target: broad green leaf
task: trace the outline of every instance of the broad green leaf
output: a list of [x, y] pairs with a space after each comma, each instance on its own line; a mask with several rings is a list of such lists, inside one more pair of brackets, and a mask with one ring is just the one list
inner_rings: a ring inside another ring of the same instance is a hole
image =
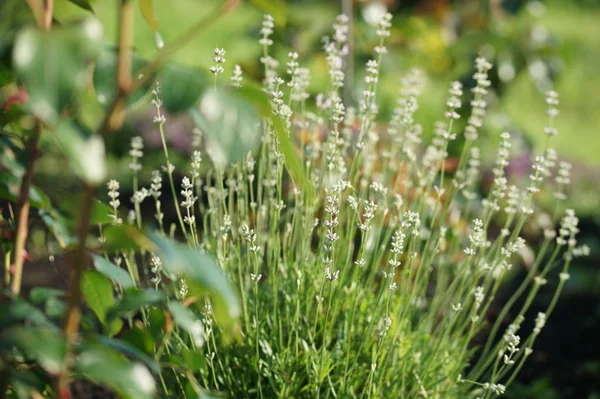
[[158, 29], [158, 27], [154, 17], [154, 11], [153, 0], [138, 0], [138, 1], [142, 15], [152, 30], [156, 32]]
[[178, 112], [186, 110], [195, 104], [209, 83], [209, 79], [206, 75], [196, 68], [177, 65], [173, 63], [168, 63], [160, 71], [157, 79], [160, 83], [160, 96], [166, 110], [170, 112]]
[[202, 322], [192, 311], [181, 304], [177, 302], [171, 302], [169, 305], [169, 309], [176, 324], [189, 334], [197, 347], [201, 347], [204, 345], [205, 335], [205, 330]]
[[94, 0], [67, 0], [70, 2], [74, 4], [83, 9], [93, 12], [92, 4], [96, 1]]
[[90, 219], [90, 223], [95, 224], [106, 224], [112, 222], [113, 218], [109, 215], [113, 212], [111, 208], [107, 205], [98, 200], [95, 200], [92, 205]]
[[9, 331], [8, 335], [9, 339], [13, 341], [16, 347], [23, 351], [27, 357], [35, 359], [38, 364], [48, 372], [52, 374], [56, 374], [60, 372], [66, 352], [66, 343], [62, 334], [59, 329], [53, 329], [34, 327], [16, 327]]
[[49, 320], [45, 314], [36, 307], [25, 301], [17, 297], [11, 297], [11, 302], [7, 303], [0, 303], [0, 330], [4, 329], [16, 324], [22, 324], [23, 322], [27, 322], [35, 326], [46, 328], [54, 329], [58, 330], [59, 328]]
[[141, 328], [136, 325], [126, 330], [121, 334], [120, 339], [129, 345], [148, 355], [154, 355], [154, 347], [156, 342], [153, 338], [149, 330], [144, 326]]
[[111, 319], [116, 317], [129, 315], [134, 312], [138, 311], [142, 308], [153, 305], [157, 305], [165, 302], [166, 296], [160, 291], [152, 289], [141, 290], [139, 289], [131, 289], [123, 293], [122, 298], [108, 311], [107, 319]]
[[259, 86], [252, 82], [246, 82], [242, 88], [237, 90], [236, 94], [257, 106], [262, 117], [269, 120], [271, 127], [275, 130], [279, 143], [279, 149], [284, 156], [286, 167], [295, 182], [297, 182], [305, 192], [305, 198], [312, 198], [314, 190], [312, 183], [306, 173], [302, 162], [297, 150], [298, 146], [293, 143], [293, 137], [286, 132], [285, 126], [283, 121], [272, 113], [270, 102], [266, 94]]
[[148, 323], [149, 321], [148, 329], [154, 341], [157, 341], [160, 337], [165, 328], [165, 324], [166, 320], [165, 313], [162, 309], [157, 308], [153, 308], [148, 311]]
[[152, 375], [146, 366], [139, 362], [132, 362], [118, 352], [105, 346], [98, 345], [86, 349], [77, 357], [74, 368], [77, 375], [83, 376], [98, 384], [104, 385], [113, 389], [124, 399], [150, 399], [154, 398], [155, 388], [155, 381]]
[[104, 182], [107, 172], [105, 148], [103, 139], [99, 135], [86, 133], [84, 129], [71, 121], [65, 119], [61, 119], [54, 132], [56, 137], [59, 141], [64, 153], [68, 160], [72, 170], [77, 176], [90, 185], [97, 185]]
[[[112, 208], [98, 200], [94, 200], [92, 204], [90, 219], [90, 223], [95, 225], [98, 224], [106, 224], [114, 221], [110, 215], [113, 211]], [[83, 200], [83, 194], [66, 197], [60, 201], [61, 207], [67, 215], [74, 216], [78, 215], [80, 210], [80, 206]]]
[[30, 301], [34, 304], [38, 305], [43, 303], [50, 298], [55, 297], [61, 297], [65, 295], [65, 293], [63, 290], [46, 287], [33, 287], [29, 294]]
[[[129, 357], [133, 357], [142, 362], [151, 370], [156, 373], [160, 372], [160, 366], [147, 354], [152, 352], [154, 343], [149, 336], [146, 330], [142, 330], [138, 328], [133, 328], [123, 332], [123, 339], [108, 338], [102, 335], [97, 335], [96, 338], [100, 344], [116, 350]], [[138, 346], [142, 340], [145, 347]], [[134, 335], [137, 340], [132, 342]]]
[[[0, 173], [0, 198], [8, 200], [12, 202], [17, 202], [20, 190], [21, 179], [9, 171]], [[48, 209], [52, 206], [50, 199], [42, 190], [35, 186], [31, 186], [29, 192], [30, 206], [34, 208]]]
[[65, 107], [72, 101], [76, 94], [86, 88], [86, 73], [88, 63], [97, 56], [102, 35], [102, 27], [96, 19], [90, 18], [78, 25], [58, 27], [49, 32], [45, 32], [34, 28], [28, 28], [21, 31], [16, 38], [13, 53], [13, 63], [18, 76], [22, 80], [29, 97], [27, 105], [31, 112], [42, 120], [51, 125], [55, 123]]
[[[105, 107], [109, 107], [115, 99], [117, 92], [117, 74], [116, 76], [118, 58], [117, 49], [112, 47], [105, 47], [96, 61], [93, 76], [93, 82], [98, 102]], [[146, 94], [148, 86], [147, 85], [127, 95], [127, 102], [130, 106], [135, 104], [143, 98]], [[139, 57], [135, 52], [133, 56], [132, 67], [133, 76], [136, 77], [138, 72], [145, 66], [146, 62]]]
[[193, 109], [191, 113], [197, 126], [203, 131], [207, 140], [207, 149], [214, 161], [220, 166], [224, 166], [241, 159], [258, 146], [260, 139], [260, 130], [259, 115], [253, 103], [227, 91], [208, 91], [202, 97], [200, 103], [199, 110]]
[[152, 244], [144, 234], [134, 226], [121, 224], [122, 225], [112, 225], [107, 227], [103, 232], [105, 239], [103, 246], [103, 249], [111, 253], [128, 250], [137, 250], [141, 248], [150, 248]]
[[250, 0], [250, 3], [260, 10], [263, 13], [271, 15], [274, 19], [276, 24], [281, 26], [285, 25], [286, 17], [286, 8], [285, 1], [281, 0]]
[[43, 305], [44, 312], [48, 317], [55, 318], [59, 318], [63, 316], [67, 308], [66, 303], [61, 299], [66, 295], [64, 291], [56, 289], [44, 287], [34, 287], [30, 292], [29, 296], [31, 303], [38, 305]]
[[230, 322], [238, 317], [241, 311], [237, 293], [213, 258], [197, 250], [165, 238], [154, 233], [151, 238], [157, 247], [155, 252], [162, 259], [164, 270], [176, 276], [184, 276], [189, 286], [191, 295], [202, 296], [209, 294], [213, 294], [215, 301], [215, 313], [218, 319], [223, 322]]
[[302, 190], [305, 191], [305, 198], [312, 198], [314, 193], [314, 188], [312, 183], [306, 173], [300, 157], [297, 152], [297, 148], [290, 137], [285, 130], [283, 122], [280, 119], [272, 118], [272, 125], [276, 132], [279, 143], [279, 151], [283, 154], [285, 161], [285, 165], [294, 180], [300, 184]]
[[92, 270], [85, 270], [81, 279], [81, 287], [83, 296], [88, 305], [94, 312], [100, 321], [105, 325], [107, 313], [115, 303], [113, 287], [109, 279], [99, 272]]
[[14, 389], [15, 396], [8, 395], [10, 399], [30, 399], [32, 390], [39, 392], [41, 392], [49, 386], [50, 380], [46, 374], [47, 373], [40, 373], [37, 368], [15, 368], [13, 367], [11, 371], [11, 379], [10, 384]]
[[203, 390], [199, 393], [198, 398], [199, 399], [224, 399], [224, 396], [223, 396], [216, 394]]
[[71, 221], [54, 209], [40, 209], [39, 215], [43, 222], [54, 235], [60, 246], [64, 249], [70, 248], [78, 243], [73, 233], [70, 225]]
[[206, 363], [206, 358], [204, 354], [199, 350], [193, 350], [182, 350], [181, 354], [188, 368], [194, 371], [198, 371], [202, 369]]
[[[8, 170], [14, 177], [21, 178], [25, 171], [25, 167], [19, 158], [24, 152], [21, 148], [17, 147], [7, 136], [0, 135], [0, 165]], [[0, 87], [4, 86], [0, 82]]]
[[10, 46], [15, 36], [15, 33], [18, 29], [26, 24], [31, 24], [35, 23], [35, 19], [31, 10], [23, 0], [4, 0], [0, 2], [0, 56]]
[[131, 277], [128, 272], [114, 264], [108, 260], [103, 257], [97, 255], [93, 255], [93, 259], [96, 270], [105, 276], [110, 278], [118, 284], [125, 290], [134, 287], [135, 285]]

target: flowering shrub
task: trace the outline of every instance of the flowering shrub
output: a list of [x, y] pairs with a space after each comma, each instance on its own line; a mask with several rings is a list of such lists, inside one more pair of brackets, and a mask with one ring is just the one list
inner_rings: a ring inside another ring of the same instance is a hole
[[[578, 219], [571, 210], [561, 209], [571, 165], [562, 162], [557, 166], [557, 154], [550, 146], [559, 101], [556, 92], [548, 92], [547, 145], [535, 159], [528, 182], [511, 181], [505, 173], [511, 150], [510, 133], [501, 133], [489, 192], [478, 193], [481, 163], [477, 141], [486, 111], [489, 63], [484, 58], [476, 58], [470, 115], [461, 114], [465, 95], [459, 81], [451, 84], [443, 120], [438, 123], [432, 143], [422, 147], [420, 124], [414, 119], [421, 93], [421, 73], [413, 69], [401, 82], [397, 104], [389, 124], [379, 124], [377, 98], [381, 62], [387, 51], [384, 40], [390, 35], [391, 15], [386, 14], [379, 24], [374, 59], [368, 61], [358, 108], [343, 103], [340, 93], [344, 85], [344, 65], [348, 52], [348, 19], [340, 14], [324, 47], [330, 80], [324, 92], [316, 96], [314, 108], [308, 90], [310, 71], [300, 66], [298, 53], [290, 53], [283, 68], [269, 53], [275, 21], [267, 15], [261, 28], [264, 72], [263, 91], [268, 94], [270, 114], [261, 121], [262, 138], [257, 157], [251, 153], [227, 168], [211, 148], [210, 137], [197, 130], [191, 165], [177, 189], [164, 137], [169, 124], [161, 110], [160, 86], [154, 90], [155, 120], [163, 140], [166, 162], [162, 171], [152, 171], [152, 186], [135, 191], [129, 221], [141, 227], [140, 202], [154, 201], [160, 234], [173, 234], [176, 228], [189, 246], [214, 256], [241, 296], [240, 341], [225, 343], [219, 326], [212, 317], [210, 301], [205, 303], [201, 336], [207, 367], [193, 371], [204, 387], [236, 397], [361, 397], [489, 398], [501, 395], [524, 365], [569, 276], [571, 260], [589, 250], [576, 244]], [[544, 229], [544, 239], [527, 275], [494, 321], [485, 315], [523, 250], [530, 246], [521, 235], [525, 224], [536, 216], [535, 195], [542, 190], [554, 190], [556, 209]], [[145, 253], [152, 268], [151, 282], [159, 289], [176, 290], [180, 301], [188, 300], [186, 279], [177, 280], [162, 270], [160, 257]], [[225, 49], [216, 49], [213, 56], [214, 91], [221, 82], [243, 91], [242, 69], [236, 65], [230, 83], [220, 81], [226, 56]], [[179, 224], [168, 229], [163, 218], [162, 186], [165, 172], [175, 201]], [[558, 282], [547, 309], [531, 309], [532, 301], [547, 282]], [[465, 142], [456, 169], [448, 168], [448, 145], [462, 134]], [[120, 224], [117, 181], [108, 184], [114, 223]], [[131, 168], [136, 177], [142, 155], [139, 138], [132, 139]], [[536, 319], [533, 331], [523, 331], [525, 317]], [[485, 330], [485, 343], [478, 348], [473, 341]], [[202, 104], [201, 111], [210, 119], [210, 104]], [[206, 174], [200, 172], [202, 162], [212, 165]], [[557, 169], [555, 183], [543, 185]], [[518, 298], [526, 298], [520, 309], [514, 309]], [[501, 323], [510, 315], [510, 325], [505, 329]], [[466, 122], [463, 129], [455, 128], [463, 118]], [[184, 333], [179, 340], [189, 341]]]

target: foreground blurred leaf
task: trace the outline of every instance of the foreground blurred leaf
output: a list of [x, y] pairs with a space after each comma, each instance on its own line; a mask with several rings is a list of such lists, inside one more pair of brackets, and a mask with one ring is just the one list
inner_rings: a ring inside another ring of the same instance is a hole
[[130, 275], [123, 269], [119, 267], [103, 257], [97, 255], [93, 255], [94, 265], [97, 271], [110, 278], [121, 286], [125, 290], [134, 287], [134, 283]]
[[[25, 171], [24, 163], [19, 159], [25, 151], [18, 147], [7, 137], [1, 134], [0, 139], [0, 165], [4, 168], [8, 169], [15, 177], [21, 178]], [[0, 87], [3, 87], [2, 83], [0, 83]]]
[[38, 305], [43, 303], [50, 298], [55, 297], [61, 297], [65, 295], [65, 293], [63, 290], [46, 287], [35, 287], [31, 289], [29, 295], [30, 301], [34, 304]]
[[103, 140], [99, 135], [86, 133], [83, 128], [70, 121], [62, 118], [56, 128], [55, 134], [60, 143], [64, 153], [68, 160], [73, 172], [85, 182], [92, 185], [97, 185], [104, 181], [107, 172], [105, 148]]
[[137, 289], [130, 289], [124, 293], [121, 299], [109, 311], [107, 315], [107, 319], [110, 319], [121, 316], [126, 316], [138, 311], [142, 308], [153, 305], [157, 305], [165, 302], [166, 296], [160, 291], [152, 289], [141, 290]]
[[45, 314], [36, 307], [18, 297], [11, 296], [8, 303], [0, 303], [0, 331], [13, 325], [27, 322], [36, 326], [58, 330], [58, 327], [49, 320]]
[[169, 63], [160, 70], [158, 77], [160, 84], [160, 96], [166, 110], [170, 112], [178, 112], [186, 110], [194, 105], [197, 101], [201, 94], [206, 88], [210, 79], [199, 70], [195, 68], [177, 65], [173, 63]]
[[[101, 53], [96, 62], [93, 77], [93, 82], [98, 102], [107, 107], [111, 105], [117, 94], [117, 77], [116, 72], [118, 58], [117, 49], [110, 47], [106, 47]], [[134, 105], [146, 95], [148, 85], [128, 94], [127, 99], [128, 105]], [[134, 52], [132, 64], [133, 77], [137, 76], [137, 72], [147, 63]]]
[[94, 0], [67, 0], [70, 2], [74, 4], [83, 9], [94, 12], [93, 11], [92, 4], [96, 1]]
[[128, 250], [137, 250], [141, 248], [147, 249], [151, 247], [151, 243], [145, 235], [140, 230], [133, 226], [121, 224], [122, 225], [111, 225], [106, 228], [103, 233], [106, 241], [103, 244], [103, 250], [113, 253]]
[[[20, 188], [21, 180], [10, 171], [0, 172], [0, 198], [2, 198], [12, 202], [17, 202]], [[45, 209], [50, 209], [52, 205], [50, 199], [42, 190], [35, 186], [31, 186], [29, 192], [29, 198], [31, 207]]]
[[52, 374], [57, 374], [61, 369], [66, 351], [66, 343], [59, 329], [55, 329], [28, 327], [18, 327], [13, 329], [7, 334], [8, 338], [14, 342], [15, 346], [24, 352], [26, 356], [32, 358], [43, 368], [48, 372]]
[[278, 117], [273, 114], [268, 96], [260, 87], [252, 82], [246, 82], [242, 88], [235, 92], [238, 96], [255, 105], [256, 105], [262, 117], [269, 120], [270, 124], [278, 138], [279, 148], [285, 159], [285, 165], [295, 182], [299, 184], [305, 193], [305, 198], [312, 198], [314, 189], [312, 183], [305, 172], [304, 166], [297, 151], [298, 147], [293, 141], [292, 137], [286, 130], [284, 122]]
[[72, 230], [72, 221], [67, 218], [55, 209], [43, 209], [38, 213], [43, 222], [53, 234], [62, 249], [66, 249], [78, 244]]
[[207, 149], [214, 161], [222, 167], [241, 159], [258, 146], [260, 139], [260, 131], [259, 114], [252, 103], [227, 91], [209, 91], [203, 95], [200, 103], [199, 110], [193, 109], [191, 113], [196, 125], [204, 132], [207, 139]]
[[156, 253], [162, 260], [165, 271], [179, 277], [185, 277], [190, 290], [191, 295], [202, 297], [209, 293], [213, 295], [217, 320], [229, 324], [240, 315], [241, 310], [236, 291], [226, 277], [221, 269], [211, 257], [197, 250], [154, 234], [150, 237], [157, 246]]
[[28, 23], [34, 23], [34, 18], [30, 9], [24, 0], [4, 0], [0, 2], [0, 56], [9, 47], [13, 39], [18, 28]]
[[271, 15], [274, 19], [276, 24], [280, 26], [284, 26], [285, 24], [287, 14], [286, 13], [286, 6], [285, 1], [281, 0], [250, 0], [251, 5], [252, 4], [262, 12]]
[[[133, 343], [132, 340], [126, 338], [122, 339], [108, 338], [102, 335], [97, 335], [96, 338], [100, 344], [116, 350], [127, 356], [135, 358], [143, 363], [151, 370], [156, 373], [160, 372], [160, 367], [146, 352], [145, 348], [140, 347], [135, 344], [140, 342]], [[133, 330], [127, 330], [123, 332], [124, 337], [128, 337], [131, 338], [133, 334], [139, 339], [144, 340], [146, 345], [149, 345], [149, 349], [153, 350], [153, 344], [146, 330], [142, 330], [138, 328], [134, 328]]]
[[146, 366], [141, 363], [135, 362], [131, 362], [118, 352], [105, 346], [97, 345], [86, 349], [77, 357], [75, 368], [76, 374], [83, 376], [98, 384], [104, 385], [115, 390], [123, 399], [149, 399], [154, 398], [155, 386], [155, 382], [153, 377]]
[[115, 301], [112, 284], [109, 279], [97, 271], [91, 270], [85, 270], [81, 279], [81, 288], [83, 296], [88, 305], [103, 324], [106, 322], [106, 315], [109, 309], [113, 306]]
[[152, 30], [156, 32], [158, 28], [157, 24], [154, 18], [154, 13], [153, 0], [138, 0], [138, 1], [142, 15]]
[[[98, 200], [94, 200], [92, 204], [90, 219], [90, 224], [107, 224], [113, 221], [112, 217], [109, 215], [114, 211], [109, 206], [103, 203]], [[74, 217], [79, 214], [81, 205], [83, 200], [83, 194], [79, 194], [77, 195], [71, 196], [61, 199], [60, 203], [61, 207], [67, 215]]]
[[47, 32], [32, 28], [28, 28], [18, 33], [13, 51], [13, 63], [20, 79], [22, 80], [29, 98], [27, 105], [31, 112], [36, 116], [47, 123], [54, 124], [65, 107], [74, 97], [75, 93], [85, 88], [86, 84], [86, 70], [88, 62], [97, 56], [102, 35], [102, 29], [100, 23], [95, 19], [90, 18], [84, 21], [81, 25], [57, 28]]
[[62, 299], [65, 295], [64, 291], [56, 289], [44, 287], [34, 287], [30, 292], [30, 300], [33, 304], [42, 305], [45, 313], [48, 317], [55, 318], [59, 318], [63, 316], [67, 308], [66, 304]]
[[193, 340], [196, 347], [201, 347], [204, 345], [205, 331], [203, 323], [192, 311], [181, 304], [177, 302], [172, 302], [169, 304], [169, 308], [176, 324], [188, 333], [189, 333]]

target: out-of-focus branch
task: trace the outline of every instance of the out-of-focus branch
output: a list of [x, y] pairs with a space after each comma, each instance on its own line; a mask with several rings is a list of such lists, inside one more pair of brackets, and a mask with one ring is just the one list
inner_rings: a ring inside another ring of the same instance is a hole
[[[14, 272], [11, 284], [11, 290], [15, 295], [19, 295], [21, 290], [24, 265], [26, 251], [25, 246], [28, 234], [30, 204], [29, 193], [34, 171], [35, 162], [37, 157], [37, 148], [42, 128], [42, 124], [38, 121], [33, 132], [32, 136], [28, 139], [26, 147], [30, 157], [24, 174], [21, 180], [17, 205], [16, 222], [17, 222], [14, 249]], [[47, 0], [45, 9], [41, 0], [26, 0], [32, 11], [39, 26], [47, 31], [51, 30], [53, 14], [53, 0]]]
[[131, 91], [132, 81], [133, 36], [134, 32], [134, 6], [132, 1], [128, 0], [121, 0], [119, 20], [119, 52], [117, 68], [118, 85], [116, 99], [107, 116], [107, 125], [102, 128], [111, 131], [118, 129], [123, 123], [126, 105], [125, 101], [125, 96]]
[[45, 26], [44, 25], [45, 13], [44, 5], [42, 0], [25, 0], [32, 11], [32, 12], [37, 25], [41, 27]]
[[54, 5], [54, 0], [46, 0], [46, 5], [44, 11], [44, 15], [43, 26], [46, 31], [50, 30], [52, 26], [53, 13]]
[[[187, 44], [200, 33], [208, 28], [222, 16], [232, 11], [239, 6], [241, 0], [227, 0], [223, 5], [217, 8], [208, 15], [202, 18], [174, 41], [160, 50], [152, 60], [138, 72], [140, 78], [130, 82], [128, 85], [120, 86], [116, 96], [110, 108], [100, 131], [104, 137], [109, 132], [120, 128], [123, 120], [125, 107], [125, 98], [129, 93], [138, 89], [151, 80], [159, 67], [171, 56]], [[120, 53], [124, 47], [120, 42]]]
[[16, 216], [17, 226], [14, 248], [14, 271], [11, 283], [11, 290], [15, 295], [19, 295], [21, 290], [23, 272], [25, 257], [25, 246], [28, 233], [29, 214], [30, 206], [29, 193], [34, 171], [34, 167], [37, 154], [37, 147], [41, 131], [41, 124], [38, 123], [32, 135], [29, 139], [26, 147], [29, 153], [30, 157], [27, 167], [21, 181], [18, 200], [16, 208], [17, 209]]
[[[79, 217], [77, 232], [78, 248], [72, 259], [70, 270], [69, 289], [69, 298], [67, 314], [63, 328], [66, 337], [67, 351], [59, 378], [56, 393], [58, 397], [68, 388], [68, 371], [73, 354], [72, 349], [79, 332], [81, 317], [81, 279], [88, 255], [87, 251], [86, 242], [89, 230], [91, 213], [95, 191], [93, 186], [86, 184], [84, 188], [84, 195]], [[118, 99], [106, 118], [102, 133], [104, 137], [122, 123], [125, 94], [131, 90], [131, 80], [133, 41], [134, 17], [133, 4], [131, 0], [121, 0], [119, 16], [119, 56], [117, 66], [117, 81]]]

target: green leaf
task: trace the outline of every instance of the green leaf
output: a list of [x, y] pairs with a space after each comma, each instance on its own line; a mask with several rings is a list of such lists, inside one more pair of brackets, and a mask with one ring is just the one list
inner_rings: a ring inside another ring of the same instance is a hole
[[36, 326], [58, 330], [58, 327], [49, 320], [44, 313], [34, 306], [17, 297], [11, 297], [11, 302], [7, 303], [0, 303], [0, 330], [1, 330], [15, 324], [20, 324], [25, 321]]
[[206, 75], [196, 68], [182, 66], [172, 63], [168, 63], [159, 71], [158, 80], [161, 83], [160, 88], [160, 93], [161, 99], [166, 110], [170, 112], [178, 112], [186, 110], [194, 105], [197, 101], [202, 93], [208, 85], [209, 79]]
[[205, 354], [197, 350], [183, 350], [181, 354], [188, 368], [195, 372], [203, 369], [206, 364], [206, 359]]
[[108, 277], [118, 284], [125, 290], [132, 288], [135, 286], [134, 282], [128, 272], [114, 264], [108, 260], [103, 257], [97, 255], [93, 255], [93, 259], [96, 270], [105, 276]]
[[[8, 200], [17, 203], [20, 189], [21, 179], [9, 171], [0, 173], [0, 198]], [[49, 197], [39, 188], [35, 186], [31, 186], [29, 192], [30, 206], [34, 208], [49, 209], [52, 205]]]
[[283, 154], [285, 161], [285, 165], [293, 179], [300, 184], [301, 189], [305, 191], [305, 198], [313, 198], [314, 192], [314, 186], [306, 173], [300, 157], [297, 152], [297, 148], [290, 137], [285, 130], [283, 123], [280, 119], [273, 118], [272, 123], [277, 135], [279, 143], [279, 151]]
[[141, 290], [139, 289], [130, 289], [125, 292], [120, 300], [110, 310], [107, 315], [107, 319], [112, 319], [116, 317], [128, 315], [133, 312], [137, 312], [141, 308], [153, 305], [157, 305], [165, 302], [166, 296], [160, 291], [152, 289]]
[[[25, 171], [25, 167], [19, 158], [21, 157], [24, 152], [21, 148], [17, 147], [7, 136], [0, 135], [0, 165], [8, 170], [14, 176], [18, 178], [22, 177]], [[0, 87], [4, 86], [0, 82]]]
[[176, 324], [188, 333], [194, 341], [196, 347], [201, 347], [204, 345], [205, 335], [205, 331], [203, 323], [192, 311], [181, 304], [177, 302], [171, 302], [169, 305], [169, 309]]
[[21, 0], [4, 0], [0, 2], [0, 56], [2, 56], [7, 49], [12, 43], [14, 39], [16, 31], [21, 27], [27, 24], [31, 24], [35, 23], [35, 17], [27, 3]]
[[164, 329], [166, 319], [165, 314], [163, 310], [158, 308], [153, 308], [148, 311], [148, 320], [149, 324], [147, 328], [151, 335], [154, 341], [158, 341]]
[[280, 0], [250, 0], [250, 3], [260, 10], [263, 13], [271, 15], [274, 19], [276, 24], [281, 26], [285, 25], [286, 17], [286, 6], [284, 1]]
[[[95, 89], [98, 102], [105, 107], [109, 107], [114, 100], [117, 94], [117, 77], [116, 73], [118, 58], [117, 49], [112, 47], [106, 47], [101, 53], [96, 62], [93, 75], [93, 84]], [[145, 85], [127, 96], [127, 104], [131, 106], [139, 102], [145, 96], [149, 86]], [[137, 74], [147, 63], [134, 52], [132, 63], [132, 68], [133, 76], [137, 76]]]
[[59, 141], [64, 153], [68, 160], [72, 170], [77, 176], [90, 185], [97, 185], [101, 183], [105, 180], [107, 172], [105, 148], [103, 139], [98, 135], [86, 132], [83, 127], [77, 125], [71, 121], [65, 119], [61, 119], [56, 128], [55, 135]]
[[156, 32], [158, 28], [157, 24], [154, 18], [154, 13], [153, 0], [138, 0], [138, 1], [142, 15], [152, 30]]
[[205, 390], [202, 390], [199, 394], [198, 399], [224, 399], [224, 396], [218, 395]]
[[96, 1], [94, 0], [67, 0], [70, 2], [74, 4], [83, 9], [93, 12], [92, 3]]
[[61, 248], [66, 249], [71, 247], [77, 244], [77, 241], [70, 227], [71, 221], [54, 209], [41, 209], [39, 214], [43, 222], [49, 229], [53, 233]]
[[[90, 219], [90, 223], [95, 225], [100, 224], [106, 224], [113, 221], [111, 215], [113, 211], [112, 208], [98, 200], [94, 200], [92, 204]], [[70, 216], [74, 216], [79, 215], [80, 207], [83, 200], [83, 194], [66, 197], [60, 201], [61, 207], [64, 211], [64, 212]]]
[[21, 31], [16, 38], [13, 53], [13, 63], [19, 77], [22, 81], [29, 97], [27, 106], [33, 114], [50, 125], [55, 123], [65, 107], [73, 100], [75, 94], [85, 89], [86, 85], [86, 72], [88, 63], [97, 56], [102, 35], [102, 27], [96, 19], [88, 18], [79, 25], [58, 27], [49, 32], [45, 32], [38, 29], [28, 28]]
[[156, 373], [160, 373], [160, 366], [147, 354], [152, 352], [154, 344], [147, 331], [138, 328], [134, 328], [123, 332], [123, 339], [108, 338], [102, 335], [97, 335], [96, 338], [100, 344], [116, 350], [129, 357], [133, 357], [142, 362], [151, 370]]
[[157, 247], [155, 252], [162, 259], [164, 270], [176, 276], [185, 276], [191, 295], [204, 296], [209, 293], [214, 295], [215, 302], [215, 314], [218, 320], [226, 323], [230, 323], [239, 316], [241, 311], [237, 293], [213, 258], [197, 250], [165, 238], [154, 233], [151, 238]]
[[30, 300], [32, 303], [37, 305], [42, 304], [50, 298], [55, 297], [61, 297], [65, 295], [65, 293], [63, 290], [46, 287], [35, 287], [30, 291], [29, 296]]
[[29, 297], [31, 302], [36, 305], [43, 305], [44, 312], [48, 317], [55, 318], [59, 318], [63, 316], [67, 306], [65, 302], [61, 298], [65, 295], [64, 291], [56, 289], [44, 287], [34, 287], [30, 292]]
[[62, 367], [64, 357], [66, 353], [66, 343], [59, 329], [54, 329], [30, 327], [15, 327], [7, 334], [9, 339], [21, 350], [29, 357], [35, 359], [38, 364], [48, 372], [52, 374], [58, 374]]
[[137, 250], [141, 248], [149, 249], [152, 244], [144, 234], [134, 226], [121, 224], [122, 225], [116, 225], [108, 226], [103, 232], [105, 239], [103, 246], [103, 249], [112, 253], [120, 251], [133, 250]]
[[262, 117], [268, 119], [277, 136], [279, 143], [279, 149], [284, 156], [285, 161], [285, 165], [294, 181], [298, 183], [305, 192], [305, 198], [312, 198], [314, 192], [314, 188], [312, 183], [305, 171], [302, 161], [298, 152], [298, 146], [293, 143], [292, 138], [286, 131], [284, 122], [279, 118], [272, 114], [270, 102], [267, 95], [259, 86], [252, 82], [246, 82], [244, 86], [236, 91], [237, 95], [257, 106]]
[[150, 331], [144, 328], [144, 329], [137, 326], [132, 327], [124, 331], [120, 338], [129, 345], [148, 355], [154, 354], [154, 349], [155, 341], [151, 335]]
[[154, 397], [155, 387], [155, 382], [153, 377], [148, 368], [141, 363], [137, 362], [131, 362], [117, 351], [110, 349], [105, 346], [96, 345], [98, 346], [88, 348], [78, 355], [75, 367], [75, 373], [89, 379], [94, 382], [112, 388], [124, 399], [150, 399]]
[[109, 279], [97, 271], [91, 270], [85, 270], [81, 279], [81, 287], [83, 296], [89, 306], [94, 312], [100, 321], [104, 324], [106, 323], [106, 316], [109, 309], [113, 306], [115, 302], [112, 284]]
[[193, 109], [191, 113], [197, 126], [204, 131], [207, 141], [207, 149], [214, 161], [221, 167], [240, 160], [257, 147], [260, 140], [260, 130], [259, 115], [254, 105], [245, 99], [226, 91], [209, 91], [202, 96], [200, 103], [199, 110]]

